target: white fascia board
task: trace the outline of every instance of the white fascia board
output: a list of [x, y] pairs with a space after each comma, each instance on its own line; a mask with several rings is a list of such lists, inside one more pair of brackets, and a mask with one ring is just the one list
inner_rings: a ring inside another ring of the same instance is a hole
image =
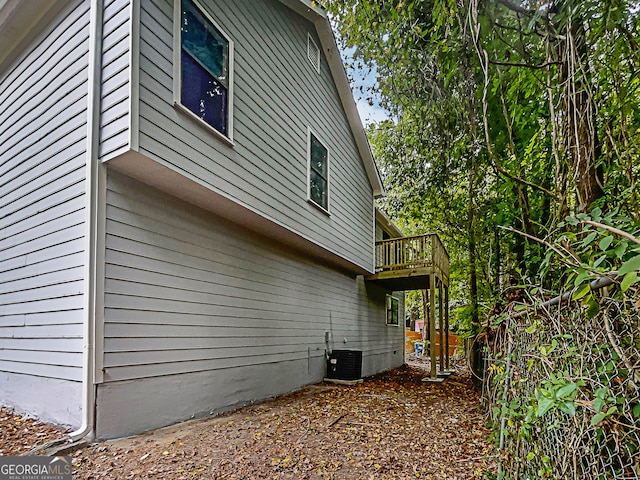
[[351, 89], [345, 69], [329, 19], [326, 11], [310, 0], [280, 0], [280, 2], [296, 12], [314, 24], [321, 42], [321, 46], [327, 60], [331, 74], [335, 83], [358, 149], [364, 163], [365, 169], [372, 188], [374, 197], [379, 198], [385, 196], [383, 184], [372, 153]]
[[381, 178], [371, 151], [370, 145], [355, 102], [342, 59], [330, 24], [327, 17], [320, 17], [314, 22], [328, 63], [355, 140], [359, 151], [364, 163], [365, 169], [372, 187], [374, 197], [379, 198], [385, 195]]
[[0, 46], [0, 77], [10, 63], [14, 61], [37, 36], [46, 25], [68, 4], [70, 0], [0, 0]]
[[404, 236], [403, 232], [398, 228], [380, 208], [376, 207], [375, 212], [376, 221], [380, 224], [383, 229], [387, 231], [388, 234], [392, 235], [392, 238], [403, 238]]
[[327, 13], [318, 3], [311, 0], [280, 0], [280, 2], [313, 23], [319, 17], [317, 16], [327, 18]]

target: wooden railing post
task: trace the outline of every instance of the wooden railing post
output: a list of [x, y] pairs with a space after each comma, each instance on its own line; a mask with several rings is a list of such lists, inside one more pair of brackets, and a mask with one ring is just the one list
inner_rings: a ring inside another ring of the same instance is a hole
[[449, 270], [449, 264], [448, 255], [437, 234], [432, 233], [407, 237], [383, 240], [376, 243], [376, 263], [375, 268], [376, 272], [391, 270], [409, 269], [431, 267], [436, 274], [448, 284]]
[[431, 263], [433, 266], [434, 272], [437, 272], [437, 268], [439, 268], [439, 264], [437, 255], [438, 247], [437, 242], [437, 238], [435, 235], [431, 237], [432, 244], [431, 242]]

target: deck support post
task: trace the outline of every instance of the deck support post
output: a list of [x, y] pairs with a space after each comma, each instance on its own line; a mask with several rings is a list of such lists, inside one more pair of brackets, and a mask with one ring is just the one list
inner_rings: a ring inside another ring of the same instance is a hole
[[450, 361], [449, 338], [449, 289], [447, 285], [444, 286], [445, 310], [445, 338], [446, 338], [445, 345], [445, 356], [446, 360], [445, 365], [445, 371], [451, 372], [450, 367]]
[[445, 370], [444, 363], [444, 356], [445, 336], [443, 316], [443, 286], [442, 281], [438, 279], [438, 325], [440, 341], [439, 344], [439, 374], [443, 374]]
[[430, 360], [431, 364], [430, 375], [430, 379], [437, 379], [436, 358], [436, 339], [435, 316], [435, 277], [432, 273], [429, 277], [429, 293], [430, 297], [429, 308], [430, 312], [429, 325], [430, 333], [429, 337], [430, 351]]

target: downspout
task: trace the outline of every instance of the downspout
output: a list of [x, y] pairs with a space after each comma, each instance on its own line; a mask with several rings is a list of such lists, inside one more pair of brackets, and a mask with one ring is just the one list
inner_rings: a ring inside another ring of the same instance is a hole
[[73, 442], [87, 437], [93, 439], [95, 427], [95, 400], [96, 396], [94, 379], [95, 359], [95, 336], [97, 271], [98, 229], [98, 182], [99, 176], [98, 167], [100, 90], [103, 0], [90, 0], [87, 106], [87, 135], [85, 175], [85, 245], [83, 319], [83, 368], [82, 391], [82, 423], [79, 429], [69, 434], [69, 439]]

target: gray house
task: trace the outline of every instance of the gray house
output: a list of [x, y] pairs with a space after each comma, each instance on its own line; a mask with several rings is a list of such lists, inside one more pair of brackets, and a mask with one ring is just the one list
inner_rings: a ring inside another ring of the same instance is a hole
[[362, 374], [368, 375], [403, 364], [402, 294], [364, 277], [376, 274], [375, 240], [399, 234], [388, 223], [377, 221], [373, 200], [384, 193], [324, 10], [305, 0], [6, 0], [0, 3], [0, 368], [0, 403], [48, 421], [78, 428], [71, 436], [107, 438], [127, 435], [286, 392], [323, 379], [327, 352], [337, 349], [362, 350]]

